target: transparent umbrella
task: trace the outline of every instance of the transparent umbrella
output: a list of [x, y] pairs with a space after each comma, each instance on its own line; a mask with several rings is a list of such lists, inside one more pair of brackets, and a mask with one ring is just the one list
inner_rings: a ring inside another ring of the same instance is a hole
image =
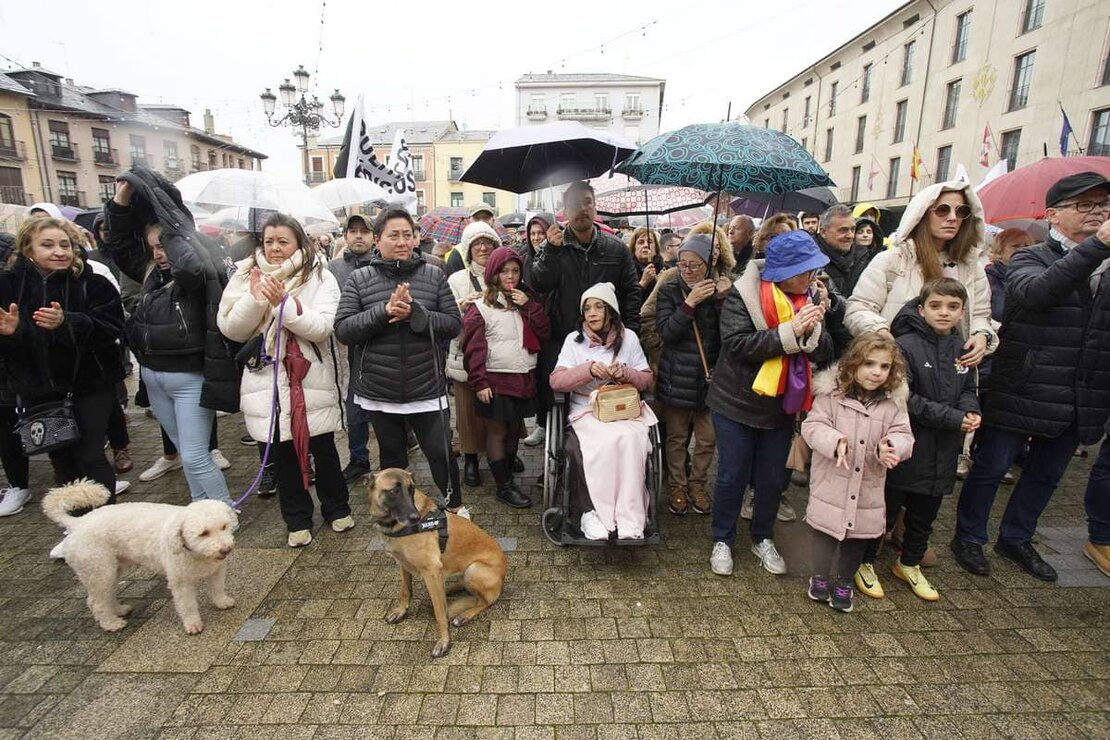
[[[339, 230], [339, 223], [329, 207], [309, 188], [302, 183], [258, 171], [231, 169], [221, 169], [195, 173], [175, 182], [183, 198], [190, 207], [196, 205], [214, 214], [211, 218], [202, 220], [206, 224], [227, 227], [224, 222], [235, 222], [241, 231], [257, 231], [260, 212], [280, 212], [291, 216], [299, 221], [310, 235]], [[220, 221], [215, 221], [217, 213], [221, 216]]]
[[324, 203], [333, 210], [369, 203], [383, 207], [391, 201], [390, 194], [385, 189], [369, 180], [362, 178], [338, 178], [326, 182], [310, 190]]

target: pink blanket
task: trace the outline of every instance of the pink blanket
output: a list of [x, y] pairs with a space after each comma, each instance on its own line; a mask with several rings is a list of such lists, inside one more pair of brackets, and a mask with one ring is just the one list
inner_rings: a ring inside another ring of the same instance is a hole
[[641, 402], [641, 415], [636, 419], [604, 423], [597, 420], [589, 409], [571, 419], [572, 426], [580, 441], [585, 476], [591, 500], [602, 523], [609, 531], [616, 529], [621, 537], [642, 537], [647, 518], [648, 494], [645, 483], [646, 460], [651, 448], [649, 428], [659, 422], [647, 403]]

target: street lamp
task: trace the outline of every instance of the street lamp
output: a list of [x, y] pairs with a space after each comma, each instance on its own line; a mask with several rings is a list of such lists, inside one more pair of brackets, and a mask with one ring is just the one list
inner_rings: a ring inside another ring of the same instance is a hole
[[277, 96], [268, 88], [260, 95], [267, 121], [273, 127], [286, 126], [300, 129], [302, 136], [304, 182], [309, 185], [308, 144], [309, 131], [316, 135], [322, 126], [335, 127], [341, 125], [345, 107], [345, 98], [337, 88], [329, 98], [332, 104], [333, 118], [324, 113], [324, 103], [317, 97], [308, 98], [310, 74], [304, 68], [302, 64], [292, 74], [295, 84], [287, 77], [278, 87], [281, 103], [286, 110], [283, 115], [277, 116], [276, 111]]

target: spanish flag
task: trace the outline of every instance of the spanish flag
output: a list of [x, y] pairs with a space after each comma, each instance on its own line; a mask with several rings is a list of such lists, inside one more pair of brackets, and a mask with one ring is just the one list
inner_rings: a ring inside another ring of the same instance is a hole
[[920, 178], [923, 162], [915, 140], [911, 160], [910, 174], [911, 180], [918, 181]]

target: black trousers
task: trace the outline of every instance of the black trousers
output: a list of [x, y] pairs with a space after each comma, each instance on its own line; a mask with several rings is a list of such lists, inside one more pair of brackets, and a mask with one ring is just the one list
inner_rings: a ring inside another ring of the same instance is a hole
[[125, 449], [129, 446], [130, 441], [126, 418], [123, 407], [119, 401], [117, 396], [116, 401], [112, 406], [109, 417], [106, 432], [110, 447], [115, 452]]
[[[164, 428], [160, 427], [161, 436], [164, 454], [166, 456], [175, 455], [179, 452], [176, 447], [166, 433]], [[209, 452], [218, 449], [217, 424], [217, 418], [213, 416], [212, 426], [209, 443]], [[260, 449], [265, 446], [259, 445]]]
[[[280, 507], [283, 519], [289, 531], [312, 529], [314, 506], [310, 493], [304, 488], [303, 479], [292, 440], [274, 443], [270, 453], [274, 466]], [[350, 515], [349, 496], [347, 485], [344, 479], [332, 433], [309, 437], [309, 450], [315, 461], [316, 479], [315, 487], [323, 518], [329, 522]]]
[[[945, 497], [906, 492], [888, 487], [885, 492], [887, 527], [888, 532], [893, 527], [898, 511], [905, 507], [904, 520], [905, 530], [902, 541], [902, 552], [900, 558], [903, 565], [910, 566], [919, 565], [927, 549], [935, 520]], [[864, 556], [864, 562], [872, 562], [877, 557], [882, 538], [878, 538], [870, 541]]]
[[811, 530], [812, 539], [811, 548], [811, 565], [814, 575], [825, 575], [835, 580], [847, 580], [851, 579], [861, 563], [865, 561], [863, 556], [866, 547], [870, 544], [871, 540], [847, 538], [840, 541], [821, 531]]
[[[368, 416], [378, 442], [380, 468], [409, 468], [407, 436], [406, 428], [411, 428], [430, 467], [434, 482], [450, 508], [455, 508], [462, 504], [458, 464], [448, 448], [450, 431], [449, 413], [442, 416], [438, 411], [405, 415], [374, 411], [367, 411]], [[449, 427], [444, 430], [444, 416]], [[452, 492], [448, 496], [448, 483]]]
[[588, 484], [585, 477], [583, 460], [580, 442], [572, 427], [568, 425], [565, 432], [565, 454], [570, 462], [568, 480], [564, 483], [569, 486], [569, 511], [566, 516], [577, 526], [583, 513], [591, 511], [595, 508], [589, 493]]
[[9, 486], [17, 488], [29, 489], [29, 460], [24, 454], [21, 441], [15, 430], [17, 416], [14, 407], [2, 406], [0, 410], [0, 458]]
[[115, 492], [116, 476], [111, 463], [107, 460], [104, 450], [108, 423], [113, 405], [118, 405], [114, 389], [108, 389], [80, 396], [74, 398], [75, 417], [82, 437], [76, 444], [48, 454], [54, 469], [55, 483], [60, 486], [82, 478], [88, 478], [106, 487], [110, 493], [109, 503], [115, 503]]

